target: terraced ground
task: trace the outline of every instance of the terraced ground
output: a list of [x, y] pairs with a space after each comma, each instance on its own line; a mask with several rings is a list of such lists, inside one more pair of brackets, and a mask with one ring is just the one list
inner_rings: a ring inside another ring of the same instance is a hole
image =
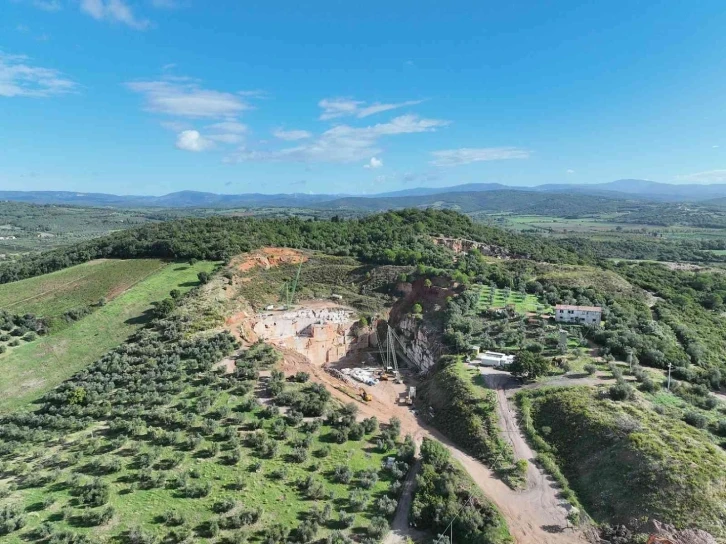
[[65, 312], [98, 304], [103, 299], [109, 302], [152, 274], [159, 271], [168, 264], [158, 259], [144, 259], [114, 260], [100, 259], [48, 274], [16, 282], [0, 285], [0, 308], [15, 314], [32, 314], [47, 319], [52, 330], [62, 328], [68, 324], [63, 318]]
[[479, 310], [504, 308], [512, 304], [518, 313], [525, 313], [546, 312], [552, 309], [549, 305], [541, 303], [535, 295], [521, 293], [516, 291], [503, 289], [494, 288], [494, 297], [491, 296], [492, 290], [490, 286], [481, 285], [479, 288]]
[[[56, 286], [67, 285], [69, 281], [87, 285], [89, 289], [97, 289], [92, 297], [103, 291], [98, 285], [110, 286], [103, 281], [106, 274], [115, 274], [114, 268], [136, 271], [139, 277], [144, 270], [148, 276], [138, 281], [130, 288], [103, 306], [96, 308], [92, 315], [29, 343], [22, 344], [0, 356], [0, 413], [18, 408], [34, 400], [74, 373], [90, 364], [106, 352], [124, 341], [140, 326], [148, 321], [152, 303], [167, 297], [170, 290], [175, 288], [184, 293], [198, 284], [197, 274], [202, 271], [211, 272], [216, 263], [200, 261], [193, 265], [174, 263], [163, 265], [159, 260], [136, 263], [129, 261], [102, 261], [70, 269], [73, 273], [65, 277], [66, 282], [59, 282], [56, 275], [52, 280]], [[8, 291], [15, 288], [21, 293], [37, 295], [45, 291], [37, 281], [48, 277], [43, 276], [3, 285], [4, 300], [11, 300]], [[80, 301], [83, 295], [79, 292], [75, 295], [50, 297], [47, 304], [57, 312], [64, 307], [62, 301]], [[18, 295], [16, 305], [28, 305]], [[43, 305], [37, 305], [39, 315], [44, 315]], [[149, 275], [152, 263], [158, 268]], [[104, 273], [97, 273], [93, 268], [98, 266]], [[92, 271], [92, 275], [78, 273]], [[116, 281], [116, 289], [122, 283]]]

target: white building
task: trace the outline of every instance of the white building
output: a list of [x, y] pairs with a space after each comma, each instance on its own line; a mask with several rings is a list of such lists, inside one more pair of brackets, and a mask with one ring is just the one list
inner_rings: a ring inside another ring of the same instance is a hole
[[498, 367], [513, 363], [514, 356], [496, 352], [486, 351], [478, 354], [474, 362], [481, 365], [485, 366]]
[[589, 306], [563, 305], [557, 305], [555, 308], [555, 318], [557, 322], [573, 323], [594, 324], [599, 325], [602, 317], [602, 311], [601, 307]]

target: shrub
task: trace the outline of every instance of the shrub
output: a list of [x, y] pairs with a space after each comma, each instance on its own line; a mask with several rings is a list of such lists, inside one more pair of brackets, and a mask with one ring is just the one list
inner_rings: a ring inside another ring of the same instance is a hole
[[370, 525], [367, 530], [368, 534], [373, 538], [377, 540], [381, 539], [389, 530], [389, 526], [388, 521], [384, 518], [380, 516], [376, 516], [371, 519]]
[[339, 465], [335, 467], [333, 477], [334, 481], [345, 484], [348, 484], [353, 478], [353, 471], [346, 465]]
[[597, 366], [593, 364], [587, 363], [589, 364], [584, 365], [584, 369], [587, 374], [590, 375], [594, 375], [597, 371]]
[[225, 513], [235, 508], [236, 503], [234, 499], [230, 498], [225, 498], [217, 501], [212, 505], [212, 511], [219, 514]]
[[689, 424], [697, 428], [702, 429], [706, 427], [708, 423], [708, 419], [703, 415], [697, 412], [690, 411], [684, 414], [684, 421]]
[[185, 521], [183, 515], [176, 511], [171, 510], [164, 513], [162, 516], [163, 521], [166, 525], [174, 527], [175, 526], [179, 526], [183, 525]]
[[609, 388], [609, 394], [612, 399], [618, 401], [623, 401], [631, 399], [634, 397], [634, 388], [628, 384], [623, 382], [621, 382], [615, 385], [614, 385]]
[[352, 526], [355, 520], [355, 516], [353, 513], [349, 513], [341, 510], [339, 513], [339, 521], [340, 525], [344, 528], [348, 528]]
[[397, 500], [387, 497], [380, 497], [375, 503], [375, 508], [378, 513], [385, 517], [389, 517], [396, 511], [397, 505]]

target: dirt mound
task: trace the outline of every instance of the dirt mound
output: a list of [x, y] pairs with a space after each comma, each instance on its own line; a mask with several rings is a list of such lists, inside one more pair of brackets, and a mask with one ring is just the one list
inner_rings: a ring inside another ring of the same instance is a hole
[[240, 271], [245, 272], [257, 267], [261, 267], [266, 270], [284, 264], [296, 264], [307, 261], [308, 257], [298, 250], [288, 248], [266, 247], [259, 250], [241, 255], [233, 261], [232, 265]]

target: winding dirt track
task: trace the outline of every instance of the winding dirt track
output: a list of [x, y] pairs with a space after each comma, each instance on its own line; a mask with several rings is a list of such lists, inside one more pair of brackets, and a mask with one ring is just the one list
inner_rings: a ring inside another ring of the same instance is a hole
[[[368, 391], [374, 396], [370, 403], [357, 402], [362, 417], [376, 416], [380, 421], [386, 421], [395, 416], [401, 419], [402, 434], [411, 434], [419, 445], [424, 437], [434, 438], [446, 446], [453, 456], [464, 468], [483, 492], [499, 509], [506, 520], [515, 543], [520, 544], [582, 544], [588, 541], [581, 532], [567, 528], [566, 512], [557, 496], [557, 485], [530, 462], [527, 476], [533, 482], [525, 490], [515, 491], [502, 482], [489, 468], [457, 447], [453, 442], [438, 431], [426, 425], [407, 407], [396, 403], [407, 386], [384, 381]], [[349, 403], [352, 399], [334, 388], [336, 380], [321, 369], [307, 362], [302, 356], [295, 361], [294, 370], [301, 370], [303, 364], [312, 375], [312, 380], [327, 384], [334, 397]], [[385, 544], [396, 544], [404, 541], [408, 535], [415, 539], [418, 535], [408, 525], [407, 515], [409, 509], [402, 506], [397, 512], [393, 530]], [[409, 498], [402, 497], [402, 502], [409, 502], [415, 479], [413, 471], [409, 474]], [[531, 459], [533, 455], [520, 436], [526, 450], [520, 449], [524, 458]]]

